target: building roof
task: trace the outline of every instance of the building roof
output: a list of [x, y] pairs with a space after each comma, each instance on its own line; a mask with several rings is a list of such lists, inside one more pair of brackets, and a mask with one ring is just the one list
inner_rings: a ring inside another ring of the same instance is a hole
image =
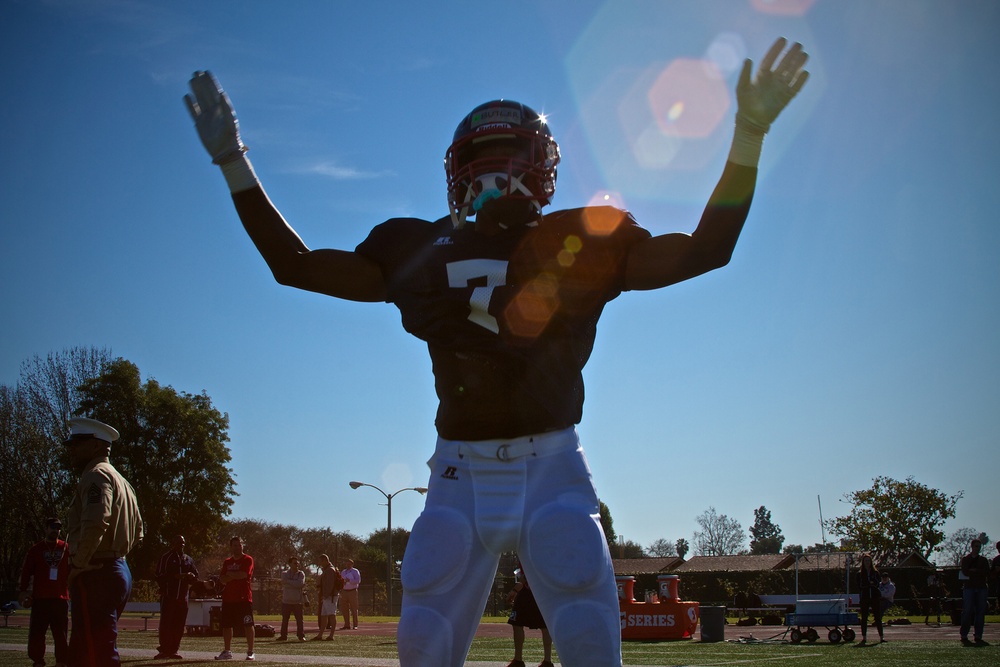
[[659, 573], [666, 573], [671, 571], [685, 561], [676, 555], [672, 557], [628, 559], [613, 559], [614, 571], [616, 575], [629, 575]]
[[794, 565], [794, 557], [787, 554], [767, 554], [763, 555], [700, 556], [695, 556], [677, 567], [673, 571], [678, 573], [689, 572], [716, 572], [782, 570]]
[[[847, 559], [852, 555], [847, 552], [809, 552], [811, 553], [798, 554], [797, 563], [799, 570], [808, 570], [812, 571], [825, 570], [843, 570], [847, 565]], [[789, 569], [793, 569], [797, 566], [794, 559], [789, 565]]]
[[[854, 554], [847, 552], [811, 552], [797, 555], [790, 554], [740, 555], [718, 556], [695, 556], [686, 561], [679, 557], [624, 559], [613, 559], [615, 575], [628, 575], [697, 572], [731, 572], [746, 571], [753, 572], [781, 570], [794, 570], [797, 566], [800, 571], [843, 570], [847, 565], [847, 558], [853, 557], [855, 567], [860, 558], [859, 554]], [[910, 553], [895, 567], [933, 567], [927, 560], [917, 553]]]
[[900, 558], [899, 564], [895, 567], [936, 567], [921, 554], [917, 552], [911, 552]]

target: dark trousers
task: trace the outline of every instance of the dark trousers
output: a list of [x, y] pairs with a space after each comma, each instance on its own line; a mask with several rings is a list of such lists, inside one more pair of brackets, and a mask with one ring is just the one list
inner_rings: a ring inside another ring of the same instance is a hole
[[71, 603], [72, 629], [69, 646], [71, 667], [120, 667], [120, 659], [117, 649], [117, 622], [131, 593], [132, 583], [131, 572], [124, 558], [102, 562], [98, 569], [87, 571], [77, 576], [70, 589]]
[[859, 608], [860, 609], [862, 637], [866, 639], [868, 624], [868, 619], [869, 611], [874, 615], [874, 624], [880, 638], [883, 636], [882, 611], [881, 598], [868, 597], [860, 599]]
[[288, 625], [290, 616], [294, 616], [296, 623], [296, 635], [300, 638], [304, 638], [303, 616], [303, 604], [292, 604], [282, 603], [282, 619], [280, 635], [281, 638], [287, 638]]
[[984, 624], [987, 607], [988, 592], [986, 587], [978, 588], [966, 587], [963, 591], [963, 609], [961, 617], [960, 634], [961, 638], [966, 639], [971, 627], [974, 631], [974, 639], [979, 640], [983, 639]]
[[68, 659], [68, 601], [60, 598], [35, 598], [32, 603], [29, 623], [28, 646], [28, 656], [35, 663], [43, 663], [46, 649], [46, 634], [51, 627], [53, 637], [55, 658], [57, 663], [66, 663]]
[[161, 598], [161, 617], [159, 625], [159, 652], [164, 654], [171, 655], [177, 654], [184, 631], [188, 610], [188, 598], [174, 599]]

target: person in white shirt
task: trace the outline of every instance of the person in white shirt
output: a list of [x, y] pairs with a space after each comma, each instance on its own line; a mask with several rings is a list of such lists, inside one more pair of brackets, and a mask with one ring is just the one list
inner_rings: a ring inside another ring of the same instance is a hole
[[341, 609], [344, 619], [344, 624], [340, 629], [358, 629], [358, 591], [361, 581], [360, 572], [355, 568], [353, 559], [347, 559], [341, 573], [344, 580], [344, 585], [340, 601]]
[[881, 582], [879, 585], [879, 590], [881, 594], [882, 615], [894, 604], [894, 597], [896, 590], [896, 585], [892, 582], [888, 573], [884, 572], [881, 575]]

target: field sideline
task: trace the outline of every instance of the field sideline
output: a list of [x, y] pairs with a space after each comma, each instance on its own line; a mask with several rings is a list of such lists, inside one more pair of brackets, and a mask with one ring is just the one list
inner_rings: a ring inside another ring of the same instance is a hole
[[[787, 643], [783, 626], [726, 627], [726, 642], [702, 643], [698, 639], [668, 642], [624, 642], [623, 659], [626, 666], [674, 666], [805, 667], [865, 667], [951, 667], [1000, 664], [1000, 623], [988, 623], [985, 636], [991, 646], [963, 647], [958, 640], [958, 628], [948, 625], [937, 627], [918, 624], [886, 628], [887, 644], [859, 646], [857, 642], [832, 644], [823, 639], [814, 643]], [[363, 622], [359, 631], [338, 632], [335, 641], [278, 642], [271, 638], [257, 638], [255, 650], [258, 662], [291, 667], [312, 664], [336, 667], [397, 667], [394, 623]], [[180, 648], [184, 661], [154, 661], [158, 637], [151, 621], [149, 631], [142, 631], [141, 622], [120, 632], [119, 642], [123, 665], [138, 667], [220, 664], [212, 659], [222, 649], [221, 637], [185, 637]], [[509, 629], [503, 621], [482, 623], [466, 664], [470, 667], [504, 667], [511, 657], [512, 647]], [[26, 655], [27, 628], [12, 626], [0, 628], [0, 667], [23, 667], [30, 663]], [[530, 630], [525, 648], [525, 664], [536, 666], [541, 659], [541, 643], [538, 633]], [[233, 648], [237, 664], [244, 663], [245, 641], [234, 637]], [[280, 624], [273, 617], [261, 617], [258, 622], [276, 626]], [[55, 664], [49, 647], [48, 665]], [[315, 621], [305, 626], [314, 632]]]

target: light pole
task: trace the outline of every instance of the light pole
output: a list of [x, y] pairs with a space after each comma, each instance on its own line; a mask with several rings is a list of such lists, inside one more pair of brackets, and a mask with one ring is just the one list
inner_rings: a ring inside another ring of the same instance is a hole
[[424, 495], [428, 489], [424, 487], [407, 487], [396, 491], [391, 494], [374, 485], [362, 482], [352, 481], [349, 484], [351, 488], [356, 490], [361, 487], [369, 487], [374, 489], [381, 493], [387, 500], [387, 554], [386, 577], [388, 615], [391, 615], [393, 606], [392, 581], [392, 529], [391, 506], [393, 497], [404, 491], [412, 490]]

